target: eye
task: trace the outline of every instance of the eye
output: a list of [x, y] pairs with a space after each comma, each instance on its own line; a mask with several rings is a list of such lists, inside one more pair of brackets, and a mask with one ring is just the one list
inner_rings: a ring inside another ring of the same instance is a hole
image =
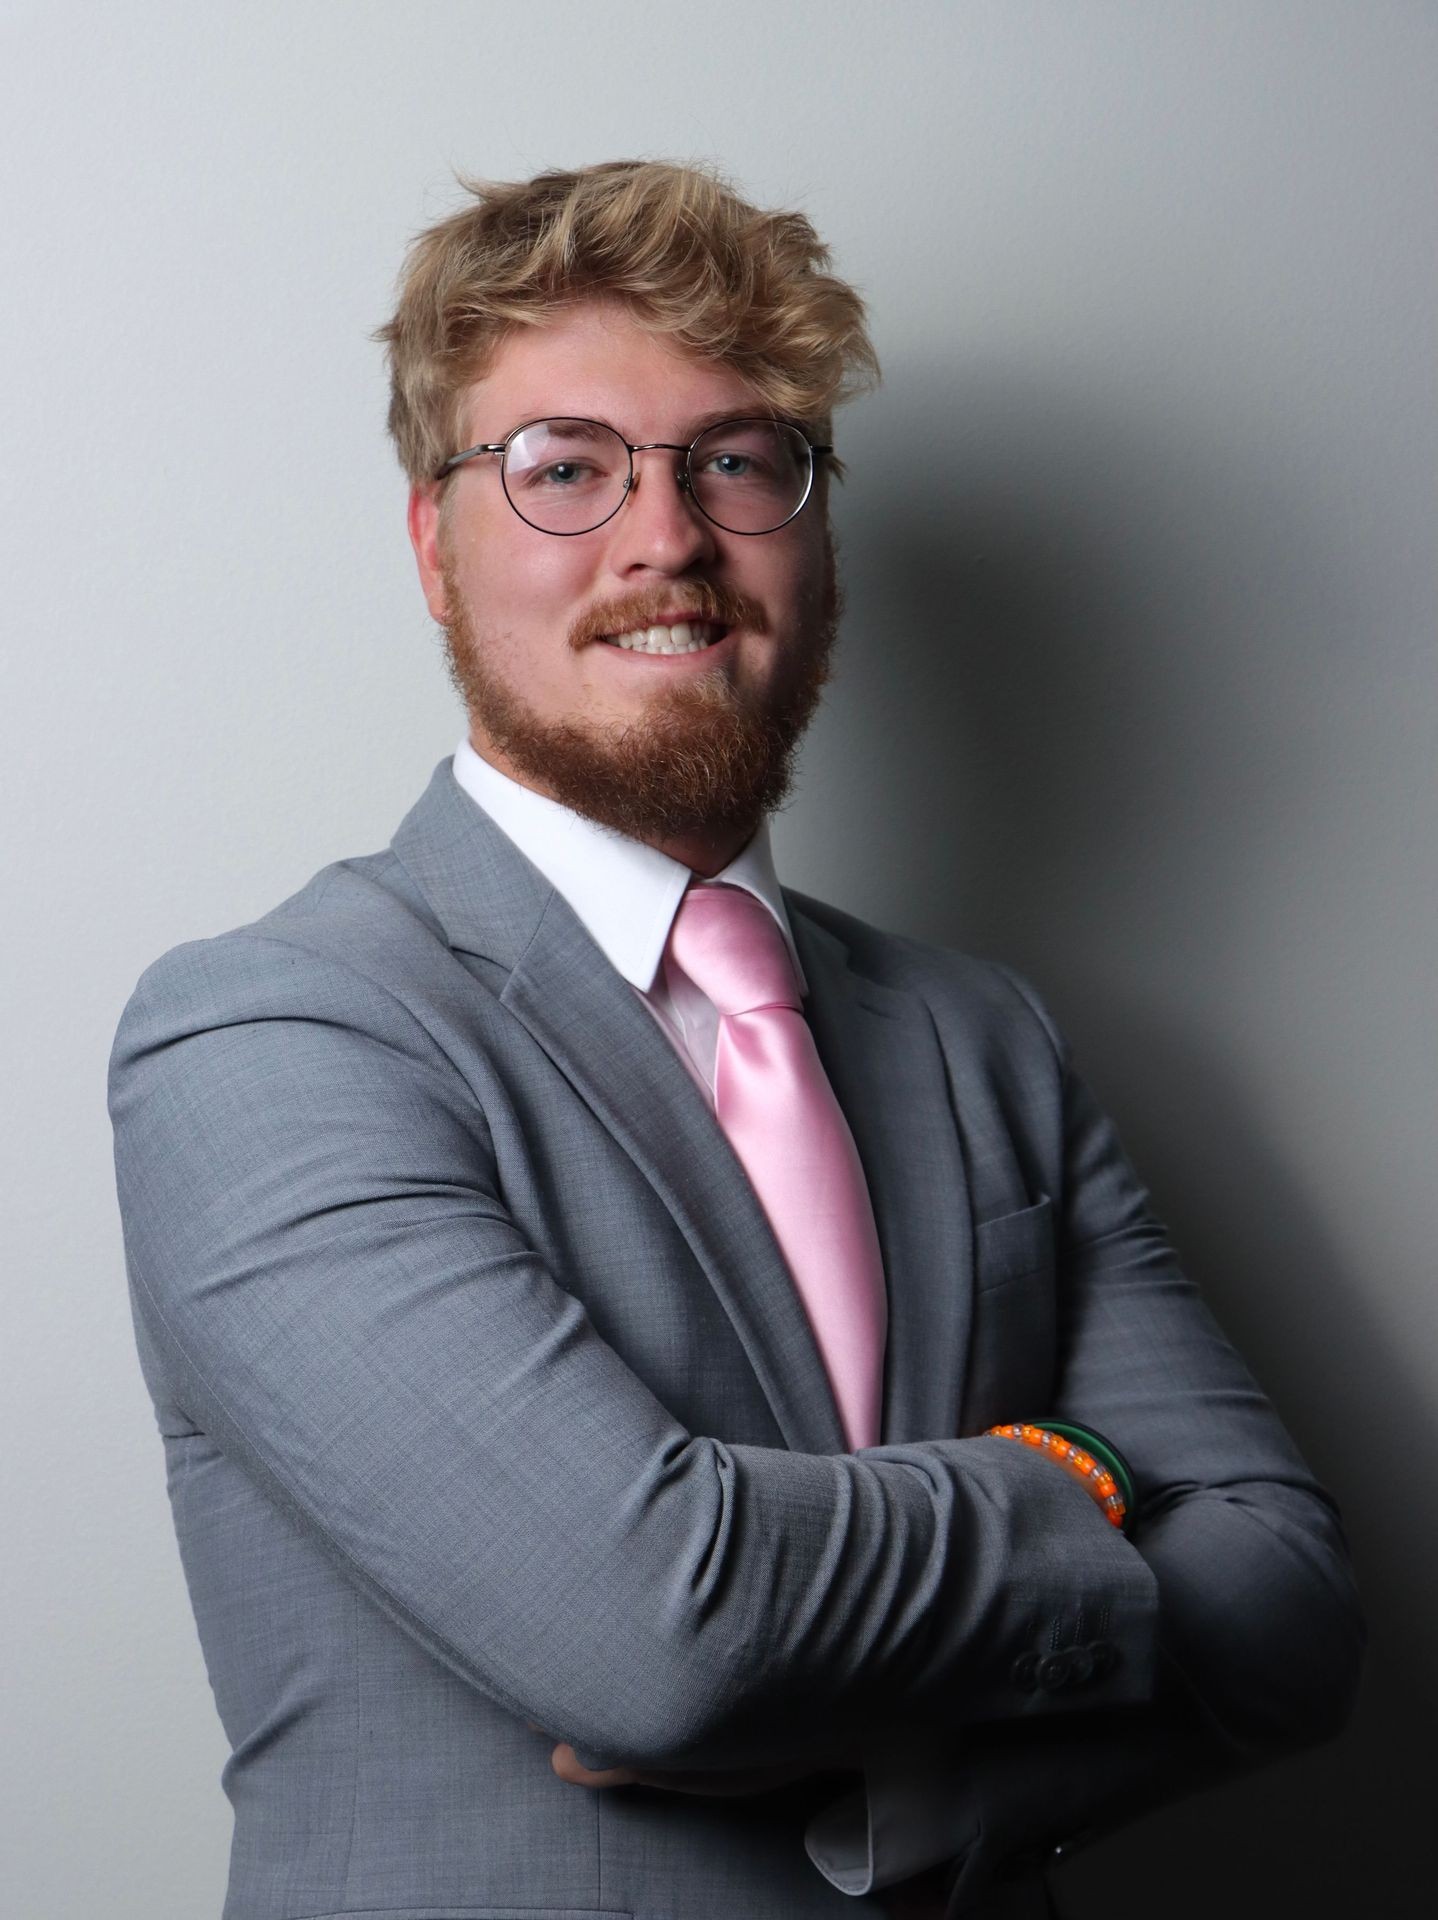
[[570, 459], [553, 462], [535, 469], [529, 477], [532, 483], [560, 487], [570, 486], [579, 483], [594, 471], [586, 463]]
[[725, 449], [705, 456], [698, 470], [701, 476], [730, 482], [771, 483], [776, 479], [776, 462], [761, 452]]
[[731, 451], [722, 451], [711, 456], [707, 462], [707, 468], [723, 477], [743, 477], [755, 464], [753, 456]]

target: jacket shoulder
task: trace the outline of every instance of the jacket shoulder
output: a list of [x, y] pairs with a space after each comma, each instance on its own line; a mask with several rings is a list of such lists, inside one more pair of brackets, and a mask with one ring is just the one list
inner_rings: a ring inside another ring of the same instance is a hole
[[111, 1084], [119, 1064], [184, 1035], [266, 1018], [333, 1019], [375, 1027], [415, 1024], [407, 1005], [427, 969], [439, 980], [454, 963], [442, 930], [392, 850], [336, 861], [317, 871], [305, 885], [251, 922], [171, 946], [142, 971], [122, 1008], [110, 1057]]
[[919, 994], [941, 1026], [955, 1021], [992, 1039], [1020, 1045], [1037, 1045], [1042, 1051], [1064, 1057], [1067, 1049], [1057, 1026], [1036, 987], [1023, 975], [1002, 961], [885, 930], [828, 903], [786, 887], [786, 903], [793, 910], [837, 938], [848, 948], [850, 964], [857, 973], [888, 987]]

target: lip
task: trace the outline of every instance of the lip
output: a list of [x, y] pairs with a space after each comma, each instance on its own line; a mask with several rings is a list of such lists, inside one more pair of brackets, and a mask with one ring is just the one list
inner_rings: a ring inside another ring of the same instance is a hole
[[[696, 624], [727, 625], [727, 623], [697, 612], [680, 610], [662, 613], [642, 623], [643, 627], [662, 626], [670, 626], [683, 623]], [[620, 633], [639, 630], [637, 625], [632, 627], [626, 626], [610, 630], [608, 637], [612, 639], [616, 635]]]
[[[656, 654], [623, 648], [607, 640], [597, 640], [592, 644], [605, 653], [626, 661], [669, 670], [710, 664], [730, 652], [741, 628], [729, 627], [719, 639], [703, 649], [677, 654]], [[676, 625], [687, 618], [682, 615], [650, 621], [648, 625]], [[686, 616], [692, 624], [696, 616]]]

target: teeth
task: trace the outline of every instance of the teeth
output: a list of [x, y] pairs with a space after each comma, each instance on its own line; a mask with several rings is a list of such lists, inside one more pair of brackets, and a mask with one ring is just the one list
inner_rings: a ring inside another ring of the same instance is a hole
[[608, 637], [610, 643], [630, 650], [661, 654], [676, 654], [702, 650], [718, 638], [720, 629], [712, 624], [700, 622], [680, 622], [665, 626], [657, 626]]

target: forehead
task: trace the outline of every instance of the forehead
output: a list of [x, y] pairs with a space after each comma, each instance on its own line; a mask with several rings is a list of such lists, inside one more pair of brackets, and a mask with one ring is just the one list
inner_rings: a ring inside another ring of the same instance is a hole
[[488, 372], [467, 391], [464, 414], [475, 439], [499, 439], [523, 421], [548, 415], [570, 414], [609, 422], [634, 441], [686, 439], [709, 419], [735, 413], [771, 411], [753, 387], [733, 368], [683, 352], [641, 326], [625, 308], [613, 302], [590, 301], [570, 308], [544, 324], [517, 329], [500, 347]]

